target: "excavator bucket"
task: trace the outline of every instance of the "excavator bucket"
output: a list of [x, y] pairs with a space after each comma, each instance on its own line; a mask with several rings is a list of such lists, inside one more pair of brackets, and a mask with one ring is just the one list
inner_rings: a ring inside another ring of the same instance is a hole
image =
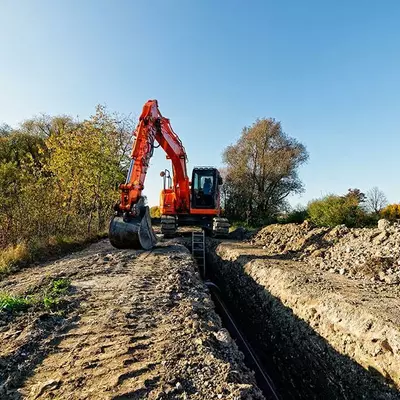
[[135, 249], [142, 249], [149, 250], [154, 247], [157, 242], [156, 236], [152, 228], [149, 208], [147, 205], [144, 212], [142, 212], [140, 216], [126, 220], [121, 216], [114, 216], [110, 222], [109, 233], [109, 239], [111, 244], [118, 249], [130, 248]]

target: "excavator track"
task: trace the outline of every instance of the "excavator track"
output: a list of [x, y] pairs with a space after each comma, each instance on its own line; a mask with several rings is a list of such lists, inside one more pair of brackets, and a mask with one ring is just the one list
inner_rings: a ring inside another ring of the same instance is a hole
[[161, 218], [161, 232], [164, 236], [166, 238], [172, 238], [175, 236], [177, 229], [175, 216], [169, 215], [162, 215]]
[[213, 236], [218, 237], [227, 237], [229, 233], [230, 224], [228, 220], [229, 219], [218, 217], [217, 217], [213, 219], [213, 226], [212, 228]]

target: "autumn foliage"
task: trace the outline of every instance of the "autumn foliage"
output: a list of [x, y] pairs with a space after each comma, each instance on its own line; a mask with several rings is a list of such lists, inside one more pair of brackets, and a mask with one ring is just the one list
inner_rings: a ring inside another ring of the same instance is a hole
[[43, 116], [23, 122], [18, 129], [4, 128], [0, 131], [0, 249], [9, 248], [23, 244], [31, 247], [40, 242], [57, 242], [63, 237], [89, 237], [105, 230], [112, 211], [112, 206], [118, 197], [117, 185], [124, 181], [128, 151], [130, 147], [132, 124], [129, 119], [109, 113], [105, 107], [97, 106], [95, 115], [83, 121], [78, 121], [68, 116], [49, 117]]
[[400, 220], [400, 204], [390, 204], [380, 211], [380, 216], [383, 218], [393, 221]]

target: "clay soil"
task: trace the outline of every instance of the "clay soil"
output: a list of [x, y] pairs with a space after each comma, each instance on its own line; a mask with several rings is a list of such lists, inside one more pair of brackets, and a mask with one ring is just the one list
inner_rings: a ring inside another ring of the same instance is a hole
[[208, 290], [201, 281], [188, 251], [181, 244], [161, 243], [151, 251], [119, 251], [112, 248], [107, 241], [102, 241], [84, 250], [54, 262], [25, 269], [4, 279], [0, 284], [0, 291], [16, 295], [36, 294], [52, 279], [66, 278], [71, 280], [71, 287], [56, 309], [50, 311], [42, 307], [33, 307], [27, 311], [19, 312], [1, 311], [0, 316], [0, 399], [263, 399], [262, 395], [256, 386], [253, 375], [243, 364], [243, 357], [216, 315]]

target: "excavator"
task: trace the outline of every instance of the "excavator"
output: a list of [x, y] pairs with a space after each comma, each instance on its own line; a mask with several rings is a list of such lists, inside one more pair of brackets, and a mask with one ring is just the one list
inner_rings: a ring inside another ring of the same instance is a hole
[[221, 217], [220, 198], [220, 186], [223, 182], [220, 173], [215, 167], [194, 167], [190, 181], [187, 172], [188, 158], [183, 144], [172, 128], [169, 119], [162, 116], [159, 110], [157, 100], [150, 100], [145, 103], [134, 133], [135, 140], [133, 146], [130, 165], [125, 184], [120, 184], [120, 200], [114, 207], [115, 212], [109, 226], [109, 239], [112, 245], [117, 248], [151, 249], [157, 242], [157, 238], [153, 231], [149, 209], [142, 194], [147, 171], [155, 148], [160, 147], [165, 151], [167, 159], [171, 160], [172, 166], [172, 176], [167, 168], [159, 174], [163, 179], [163, 188], [160, 194], [161, 232], [166, 238], [174, 237], [177, 231], [178, 226], [196, 226], [200, 227], [212, 235], [220, 237], [228, 235], [230, 223], [227, 219]]

